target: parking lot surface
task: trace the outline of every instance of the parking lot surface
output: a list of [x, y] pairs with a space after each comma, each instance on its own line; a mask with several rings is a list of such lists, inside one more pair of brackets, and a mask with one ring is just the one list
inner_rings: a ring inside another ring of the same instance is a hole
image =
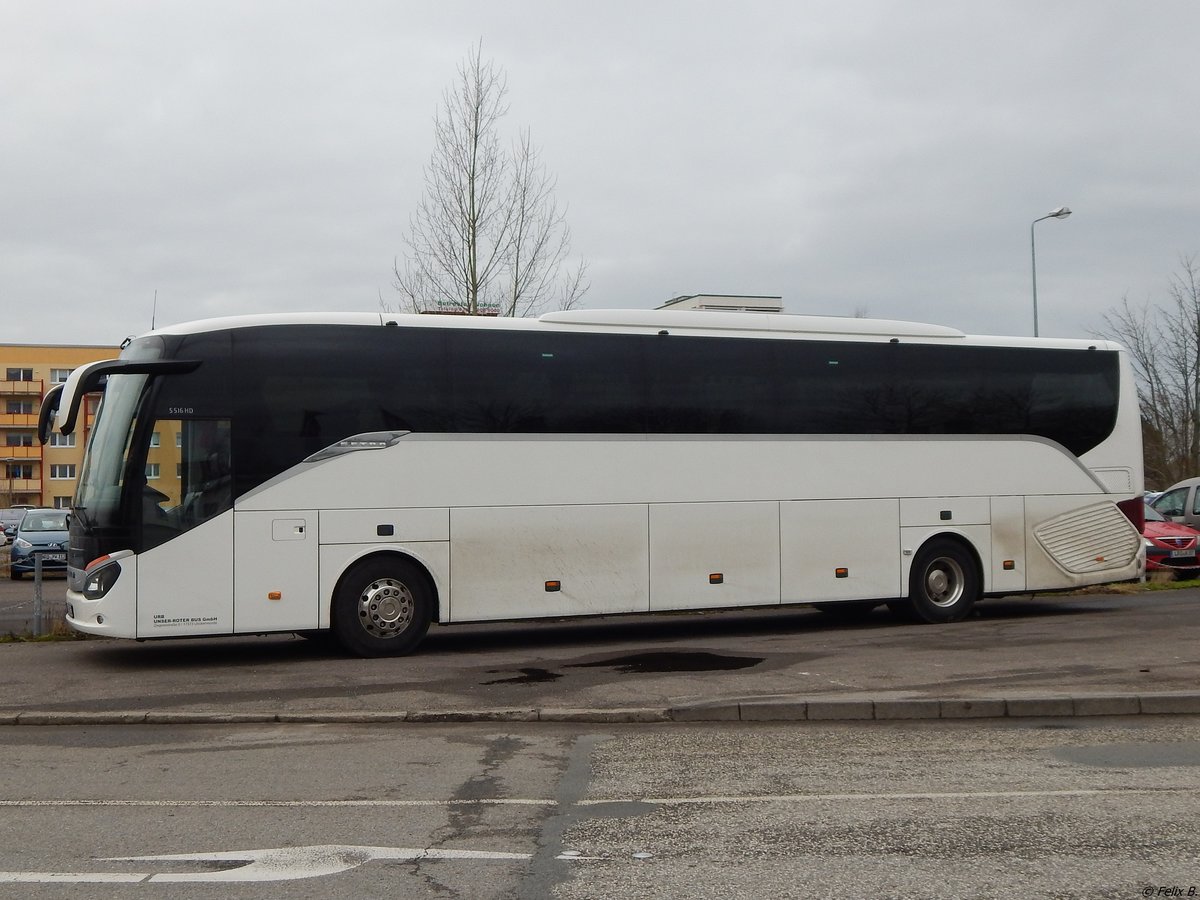
[[0, 721], [25, 723], [77, 721], [212, 721], [241, 717], [254, 721], [468, 721], [615, 721], [948, 718], [1042, 715], [1123, 715], [1200, 712], [1200, 590], [986, 601], [968, 621], [946, 626], [899, 625], [883, 608], [851, 624], [807, 607], [684, 615], [625, 617], [581, 621], [436, 627], [415, 655], [394, 659], [354, 660], [319, 642], [283, 635], [148, 642], [106, 641], [0, 644]]

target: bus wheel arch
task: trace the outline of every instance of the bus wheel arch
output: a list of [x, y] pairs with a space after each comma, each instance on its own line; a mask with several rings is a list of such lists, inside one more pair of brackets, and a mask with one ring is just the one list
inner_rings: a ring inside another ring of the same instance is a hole
[[915, 553], [909, 572], [909, 590], [907, 599], [888, 604], [892, 610], [913, 621], [934, 624], [960, 621], [968, 617], [982, 594], [982, 565], [979, 555], [969, 541], [955, 534], [940, 534], [929, 537]]
[[438, 618], [438, 596], [434, 581], [425, 566], [411, 556], [394, 552], [382, 552], [359, 558], [342, 573], [333, 592], [330, 611], [330, 631], [344, 649], [356, 655], [366, 657], [398, 656], [412, 652], [425, 635], [431, 622]]

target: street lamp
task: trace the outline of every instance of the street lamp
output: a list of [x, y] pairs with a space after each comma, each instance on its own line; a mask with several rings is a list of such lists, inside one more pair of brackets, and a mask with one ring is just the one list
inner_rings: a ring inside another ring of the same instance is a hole
[[1031, 257], [1032, 277], [1034, 337], [1039, 335], [1038, 324], [1037, 291], [1036, 268], [1036, 254], [1034, 238], [1034, 226], [1039, 222], [1049, 218], [1064, 219], [1071, 215], [1071, 209], [1065, 206], [1061, 206], [1046, 215], [1034, 220], [1031, 226]]

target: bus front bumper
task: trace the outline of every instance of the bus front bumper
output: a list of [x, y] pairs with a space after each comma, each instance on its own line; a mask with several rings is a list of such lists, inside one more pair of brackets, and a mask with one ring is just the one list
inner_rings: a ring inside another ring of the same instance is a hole
[[68, 589], [66, 595], [66, 622], [74, 630], [87, 634], [123, 638], [136, 638], [136, 557], [130, 550], [111, 555], [100, 564], [94, 564], [85, 571], [72, 568], [68, 574]]

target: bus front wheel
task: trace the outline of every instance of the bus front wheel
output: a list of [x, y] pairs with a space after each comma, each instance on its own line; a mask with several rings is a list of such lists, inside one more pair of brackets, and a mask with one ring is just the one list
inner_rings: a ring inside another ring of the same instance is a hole
[[340, 644], [349, 652], [362, 657], [398, 656], [411, 652], [425, 635], [432, 619], [433, 603], [432, 589], [424, 572], [411, 562], [397, 559], [377, 558], [360, 563], [344, 576], [335, 593], [331, 615], [333, 632]]
[[899, 611], [916, 621], [927, 623], [943, 623], [960, 621], [968, 616], [980, 594], [980, 577], [977, 564], [971, 552], [955, 540], [935, 539], [924, 546], [916, 556], [910, 571], [908, 602], [899, 605]]

